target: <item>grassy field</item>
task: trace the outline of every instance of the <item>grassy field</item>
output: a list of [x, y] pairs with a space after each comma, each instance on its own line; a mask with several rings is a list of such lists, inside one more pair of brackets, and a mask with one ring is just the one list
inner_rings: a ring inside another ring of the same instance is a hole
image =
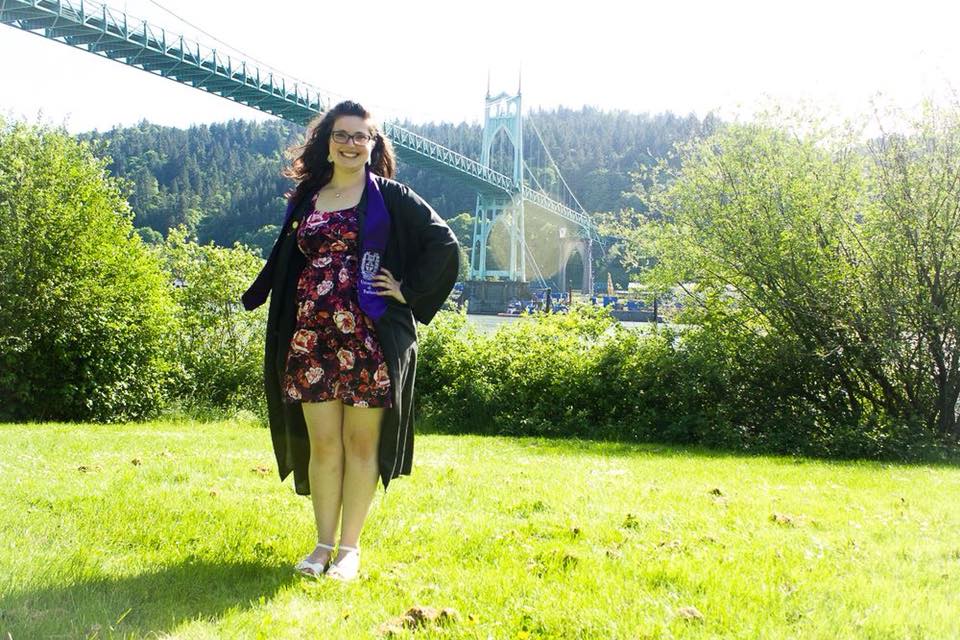
[[[462, 436], [418, 435], [414, 474], [378, 492], [363, 538], [364, 564], [359, 581], [347, 584], [296, 576], [291, 566], [313, 547], [314, 533], [309, 501], [278, 481], [267, 431], [244, 422], [160, 422], [128, 425], [0, 425], [0, 638], [364, 638], [381, 636], [439, 638], [960, 638], [960, 469], [730, 455], [681, 448]], [[420, 627], [402, 618], [412, 607], [454, 608], [445, 620], [430, 621], [430, 609], [420, 609]]]

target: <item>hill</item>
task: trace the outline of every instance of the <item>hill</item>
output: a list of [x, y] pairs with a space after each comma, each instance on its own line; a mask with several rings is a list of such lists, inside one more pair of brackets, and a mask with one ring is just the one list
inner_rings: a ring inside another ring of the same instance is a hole
[[[80, 138], [94, 142], [99, 154], [111, 157], [110, 171], [129, 182], [129, 201], [136, 215], [135, 224], [154, 240], [173, 226], [184, 225], [201, 240], [229, 246], [238, 241], [267, 250], [274, 239], [288, 181], [279, 175], [283, 164], [282, 150], [302, 137], [302, 128], [280, 120], [262, 123], [239, 120], [180, 129], [142, 122], [134, 127], [82, 134]], [[577, 110], [563, 109], [534, 111], [525, 117], [525, 161], [532, 167], [550, 166], [540, 137], [569, 185], [587, 212], [614, 211], [633, 205], [630, 173], [668, 154], [674, 143], [716, 127], [716, 119], [670, 114], [634, 114], [623, 111], [607, 112], [589, 108]], [[400, 165], [398, 177], [419, 192], [448, 220], [464, 212], [473, 215], [476, 195], [449, 178], [414, 167]], [[479, 158], [482, 128], [478, 125], [446, 123], [415, 124], [407, 122], [402, 125], [470, 157]], [[540, 169], [535, 177], [548, 189], [558, 181], [550, 169]], [[464, 241], [472, 230], [469, 217], [458, 220], [458, 234]], [[494, 149], [494, 166], [502, 165], [507, 149], [500, 145]]]

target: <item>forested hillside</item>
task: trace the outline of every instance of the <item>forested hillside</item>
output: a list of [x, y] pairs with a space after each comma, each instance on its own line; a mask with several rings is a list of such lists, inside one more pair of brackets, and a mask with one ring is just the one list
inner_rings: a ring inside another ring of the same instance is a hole
[[[229, 246], [237, 240], [263, 249], [270, 246], [284, 205], [283, 194], [290, 183], [280, 176], [284, 149], [302, 136], [302, 128], [280, 120], [263, 123], [236, 121], [178, 129], [142, 122], [138, 126], [82, 135], [83, 139], [104, 143], [97, 152], [111, 157], [110, 171], [128, 181], [135, 223], [146, 237], [156, 240], [170, 228], [183, 224], [201, 240]], [[714, 129], [715, 118], [682, 117], [667, 113], [654, 115], [599, 111], [591, 108], [576, 110], [535, 111], [526, 116], [524, 136], [525, 162], [536, 169], [536, 179], [549, 190], [559, 182], [539, 141], [540, 136], [573, 192], [587, 211], [615, 211], [636, 204], [627, 193], [631, 188], [630, 172], [668, 153], [674, 142]], [[453, 180], [424, 169], [401, 165], [398, 178], [410, 184], [447, 219], [474, 209], [475, 195]], [[471, 157], [480, 159], [481, 126], [462, 123], [403, 124], [407, 128]], [[507, 147], [501, 143], [494, 147], [494, 166], [506, 172]]]

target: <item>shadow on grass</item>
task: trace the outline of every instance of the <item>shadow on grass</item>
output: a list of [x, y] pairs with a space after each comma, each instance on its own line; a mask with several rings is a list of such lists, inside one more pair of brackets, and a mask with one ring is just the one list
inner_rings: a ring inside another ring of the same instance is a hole
[[161, 636], [185, 622], [196, 619], [217, 619], [228, 610], [256, 607], [285, 585], [302, 579], [289, 567], [255, 563], [217, 564], [206, 562], [189, 562], [130, 577], [82, 579], [73, 583], [7, 593], [0, 601], [0, 634], [7, 638], [7, 632], [15, 640], [22, 638], [128, 637]]
[[653, 456], [664, 458], [751, 459], [760, 459], [787, 464], [817, 463], [846, 467], [870, 467], [881, 469], [900, 467], [907, 468], [926, 467], [960, 469], [960, 452], [953, 458], [936, 458], [909, 460], [855, 457], [831, 457], [757, 450], [715, 448], [704, 445], [629, 441], [612, 439], [541, 435], [514, 435], [472, 431], [455, 432], [434, 423], [430, 416], [418, 416], [417, 427], [418, 434], [442, 436], [470, 436], [480, 438], [507, 438], [518, 444], [537, 448], [537, 452], [547, 455], [563, 455], [576, 454], [612, 457], [636, 457]]

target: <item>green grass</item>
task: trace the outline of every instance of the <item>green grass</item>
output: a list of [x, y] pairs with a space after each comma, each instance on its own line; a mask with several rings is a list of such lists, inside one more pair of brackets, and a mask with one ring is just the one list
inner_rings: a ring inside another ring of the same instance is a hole
[[[378, 491], [362, 540], [364, 563], [359, 581], [349, 584], [298, 577], [291, 566], [313, 547], [314, 533], [309, 501], [278, 482], [267, 430], [249, 424], [180, 422], [123, 425], [1, 425], [0, 437], [0, 637], [25, 638], [375, 638], [381, 625], [416, 605], [456, 608], [460, 618], [447, 625], [400, 631], [400, 638], [960, 638], [960, 470], [947, 466], [906, 466], [731, 455], [681, 448], [465, 436], [419, 435], [413, 475]], [[702, 618], [683, 613], [693, 606]]]

